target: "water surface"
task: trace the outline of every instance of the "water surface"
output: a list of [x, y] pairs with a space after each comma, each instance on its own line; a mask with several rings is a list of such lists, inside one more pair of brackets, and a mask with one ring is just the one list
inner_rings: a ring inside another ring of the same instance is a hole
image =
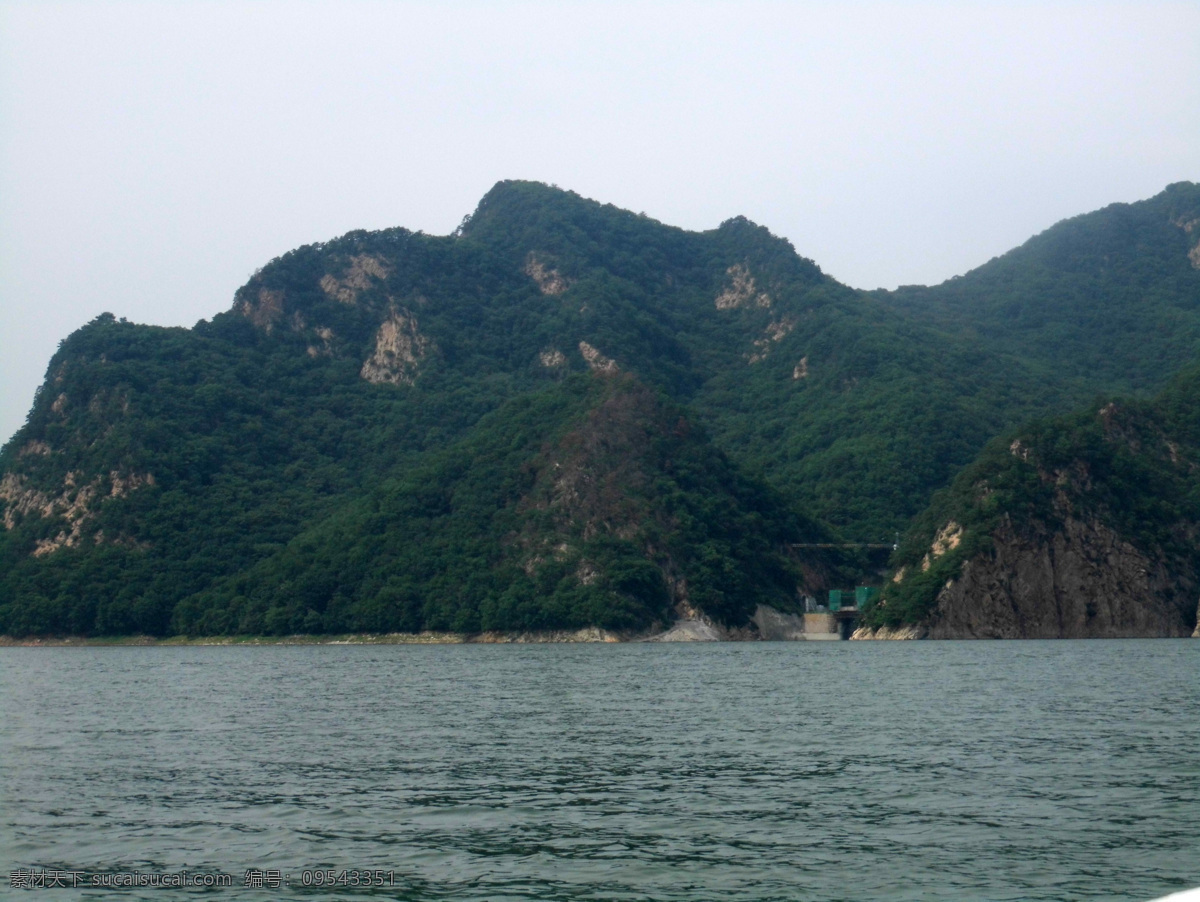
[[[0, 650], [0, 864], [6, 895], [9, 871], [26, 867], [109, 873], [216, 869], [235, 875], [235, 888], [206, 892], [211, 899], [362, 898], [497, 900], [1143, 900], [1200, 883], [1200, 644], [1187, 639], [1071, 642], [775, 643], [642, 645], [13, 648]], [[396, 886], [380, 889], [304, 889], [301, 873], [321, 868], [389, 870]], [[246, 869], [277, 869], [291, 881], [288, 890], [241, 889]], [[196, 890], [132, 890], [119, 898], [189, 899]], [[56, 898], [116, 898], [112, 890], [57, 891]]]

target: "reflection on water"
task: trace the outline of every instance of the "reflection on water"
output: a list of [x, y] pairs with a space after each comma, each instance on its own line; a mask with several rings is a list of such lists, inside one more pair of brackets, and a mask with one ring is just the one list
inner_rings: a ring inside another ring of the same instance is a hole
[[[218, 870], [236, 875], [233, 889], [207, 891], [208, 897], [261, 898], [800, 900], [1144, 900], [1200, 882], [1200, 641], [1145, 640], [1100, 642], [784, 643], [672, 645], [420, 646], [1, 649], [0, 654], [0, 858], [5, 884], [15, 868], [53, 868], [98, 873]], [[301, 873], [319, 869], [383, 869], [393, 885], [371, 888], [302, 888]], [[290, 889], [243, 890], [245, 870], [280, 870]], [[130, 892], [120, 898], [189, 899], [192, 891], [157, 888]], [[108, 889], [59, 895], [112, 897]]]

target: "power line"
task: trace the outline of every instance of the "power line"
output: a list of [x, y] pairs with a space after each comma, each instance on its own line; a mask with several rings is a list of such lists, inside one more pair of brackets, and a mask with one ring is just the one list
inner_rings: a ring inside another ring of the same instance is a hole
[[798, 548], [865, 548], [890, 549], [895, 550], [897, 546], [891, 543], [789, 543], [789, 547]]

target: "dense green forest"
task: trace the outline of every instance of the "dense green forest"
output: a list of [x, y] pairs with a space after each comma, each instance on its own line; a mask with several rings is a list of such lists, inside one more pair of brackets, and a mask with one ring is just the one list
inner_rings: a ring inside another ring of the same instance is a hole
[[789, 540], [827, 538], [820, 528], [791, 511], [775, 491], [742, 476], [683, 413], [629, 376], [606, 377], [571, 376], [554, 389], [513, 399], [485, 417], [469, 437], [330, 515], [254, 567], [189, 600], [177, 610], [174, 628], [186, 633], [239, 632], [478, 630], [529, 630], [594, 625], [616, 630], [642, 628], [671, 619], [670, 601], [685, 584], [688, 601], [722, 623], [745, 623], [760, 603], [793, 611], [800, 574], [782, 551]]
[[[1200, 188], [1182, 183], [1139, 205], [1117, 205], [1058, 225], [1018, 249], [942, 286], [867, 293], [839, 284], [765, 228], [738, 217], [709, 232], [692, 233], [536, 183], [502, 182], [452, 236], [430, 236], [397, 228], [302, 247], [268, 263], [235, 293], [232, 308], [187, 330], [139, 326], [104, 314], [62, 342], [23, 429], [0, 452], [0, 634], [201, 634], [443, 629], [648, 628], [688, 605], [727, 625], [744, 625], [758, 603], [793, 609], [799, 593], [876, 575], [856, 555], [794, 550], [793, 544], [888, 540], [908, 530], [900, 562], [937, 517], [929, 500], [979, 455], [1004, 456], [988, 441], [1040, 417], [1063, 415], [1102, 393], [1156, 390], [1193, 355], [1200, 322]], [[578, 492], [563, 494], [554, 473], [576, 472]], [[887, 616], [921, 604], [896, 601]]]
[[920, 322], [944, 328], [1045, 369], [1049, 374], [1093, 390], [1142, 391], [1159, 389], [1173, 373], [1195, 361], [1200, 340], [1200, 185], [1183, 182], [1170, 185], [1157, 197], [1136, 204], [1114, 204], [1102, 210], [1063, 221], [1015, 249], [962, 276], [935, 287], [905, 287], [886, 295], [889, 302]]

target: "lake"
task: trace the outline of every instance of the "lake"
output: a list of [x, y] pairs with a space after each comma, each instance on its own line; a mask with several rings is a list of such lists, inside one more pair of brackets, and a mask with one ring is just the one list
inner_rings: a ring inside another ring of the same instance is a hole
[[165, 888], [44, 890], [56, 898], [142, 898], [494, 900], [1143, 900], [1200, 884], [1200, 640], [732, 643], [701, 644], [0, 648], [0, 855], [6, 898], [14, 873], [76, 872], [76, 881], [122, 880], [126, 874], [230, 874], [231, 889]]

